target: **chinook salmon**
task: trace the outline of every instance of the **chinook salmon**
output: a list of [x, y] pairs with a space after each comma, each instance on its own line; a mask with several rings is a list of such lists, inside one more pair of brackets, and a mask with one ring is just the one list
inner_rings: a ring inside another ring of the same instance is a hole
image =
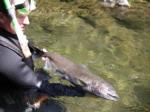
[[114, 88], [107, 82], [103, 79], [96, 75], [95, 75], [89, 71], [89, 70], [85, 68], [80, 66], [80, 65], [74, 63], [70, 60], [56, 53], [52, 52], [47, 52], [43, 55], [46, 57], [48, 57], [46, 63], [47, 68], [53, 70], [55, 72], [59, 73], [61, 77], [69, 81], [75, 85], [76, 85], [80, 86], [83, 90], [87, 91], [96, 95], [104, 98], [107, 99], [111, 100], [116, 101], [120, 98], [119, 97]]

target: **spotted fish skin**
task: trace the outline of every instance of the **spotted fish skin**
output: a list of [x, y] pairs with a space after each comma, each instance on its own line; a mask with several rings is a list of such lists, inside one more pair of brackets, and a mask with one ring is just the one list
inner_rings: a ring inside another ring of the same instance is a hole
[[96, 95], [97, 96], [103, 97], [103, 98], [111, 100], [116, 101], [120, 98], [119, 97], [114, 88], [110, 84], [100, 77], [92, 73], [87, 69], [79, 65], [74, 63], [70, 60], [56, 53], [52, 52], [48, 52], [44, 54], [50, 61], [51, 67], [50, 69], [58, 73], [62, 77], [74, 84], [80, 86], [85, 90]]

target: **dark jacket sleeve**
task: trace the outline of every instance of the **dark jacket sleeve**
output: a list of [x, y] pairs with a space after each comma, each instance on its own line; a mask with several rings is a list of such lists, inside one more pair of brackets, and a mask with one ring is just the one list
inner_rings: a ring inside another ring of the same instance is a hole
[[19, 84], [20, 85], [22, 85], [28, 87], [36, 87], [37, 83], [40, 81], [37, 77], [37, 76], [29, 65], [26, 64], [22, 58], [11, 50], [5, 47], [1, 46], [0, 47], [0, 60], [1, 64], [0, 71], [0, 75], [3, 75], [15, 82]]

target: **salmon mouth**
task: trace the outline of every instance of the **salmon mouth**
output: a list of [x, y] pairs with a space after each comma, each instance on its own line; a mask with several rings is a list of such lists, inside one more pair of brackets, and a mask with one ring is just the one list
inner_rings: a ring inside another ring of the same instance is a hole
[[114, 95], [108, 93], [106, 99], [108, 99], [114, 101], [118, 101], [119, 99], [119, 98], [118, 94], [114, 94]]

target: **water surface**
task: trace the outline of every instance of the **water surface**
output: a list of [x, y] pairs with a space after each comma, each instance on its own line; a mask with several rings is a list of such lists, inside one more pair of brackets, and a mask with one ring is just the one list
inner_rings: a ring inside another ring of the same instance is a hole
[[[105, 79], [107, 82], [111, 83], [118, 93], [120, 97], [120, 100], [116, 102], [111, 101], [88, 94], [83, 97], [73, 97], [63, 96], [55, 98], [60, 101], [64, 104], [67, 109], [67, 112], [150, 112], [150, 85], [149, 81], [150, 77], [150, 71], [149, 67], [150, 57], [150, 40], [149, 36], [150, 26], [149, 28], [150, 21], [149, 17], [150, 13], [149, 2], [131, 1], [132, 7], [129, 9], [119, 8], [115, 8], [111, 9], [102, 7], [99, 1], [95, 0], [91, 1], [91, 0], [50, 0], [39, 0], [38, 8], [31, 16], [31, 25], [27, 28], [27, 33], [30, 37], [39, 47], [48, 49], [48, 51], [53, 51], [57, 52], [70, 59], [76, 63], [84, 65], [90, 69], [90, 71]], [[56, 82], [62, 83], [60, 80]]]

